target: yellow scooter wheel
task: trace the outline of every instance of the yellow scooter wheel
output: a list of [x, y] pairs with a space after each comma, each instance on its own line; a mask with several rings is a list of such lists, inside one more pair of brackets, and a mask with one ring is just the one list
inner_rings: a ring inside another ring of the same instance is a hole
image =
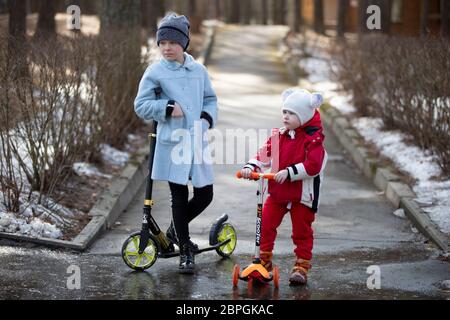
[[218, 232], [217, 233], [217, 243], [223, 242], [224, 241], [228, 239], [230, 239], [230, 241], [216, 249], [216, 252], [221, 256], [226, 258], [230, 256], [236, 248], [237, 238], [236, 232], [233, 226], [229, 223], [224, 223], [220, 228]]
[[135, 270], [142, 271], [149, 268], [156, 262], [158, 254], [158, 249], [156, 241], [151, 234], [147, 246], [142, 254], [139, 254], [140, 232], [136, 232], [129, 236], [125, 241], [122, 247], [122, 257], [125, 263], [131, 268]]

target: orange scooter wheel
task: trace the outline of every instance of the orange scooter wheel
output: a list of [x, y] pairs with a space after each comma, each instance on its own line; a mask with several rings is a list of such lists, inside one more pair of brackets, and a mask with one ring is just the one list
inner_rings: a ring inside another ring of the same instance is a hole
[[273, 275], [274, 287], [278, 289], [279, 287], [279, 267], [277, 266], [275, 266], [272, 271]]
[[235, 288], [238, 284], [239, 277], [240, 271], [240, 267], [237, 263], [233, 268], [233, 272], [232, 277], [233, 285]]

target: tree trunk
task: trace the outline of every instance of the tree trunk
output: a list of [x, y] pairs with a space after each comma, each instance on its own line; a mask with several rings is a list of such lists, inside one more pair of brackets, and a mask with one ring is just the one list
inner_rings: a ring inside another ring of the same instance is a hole
[[380, 4], [381, 12], [381, 32], [388, 34], [390, 33], [391, 21], [391, 16], [392, 0], [381, 0], [381, 6]]
[[366, 11], [368, 6], [367, 1], [368, 0], [359, 0], [358, 3], [358, 32], [361, 34], [366, 32], [367, 31], [366, 20]]
[[214, 9], [215, 19], [217, 20], [221, 20], [222, 16], [222, 10], [220, 0], [215, 0], [214, 3]]
[[142, 22], [142, 27], [146, 29], [146, 32], [150, 34], [154, 34], [155, 33], [157, 29], [157, 25], [158, 13], [156, 9], [157, 9], [155, 5], [157, 1], [149, 0], [141, 0], [141, 7], [142, 19], [141, 24]]
[[240, 1], [238, 0], [231, 0], [230, 17], [230, 23], [239, 23], [240, 21]]
[[302, 13], [301, 9], [302, 5], [302, 1], [300, 0], [294, 0], [293, 7], [294, 12], [293, 17], [293, 28], [292, 28], [294, 32], [299, 33], [300, 31], [300, 27], [302, 23]]
[[9, 36], [19, 41], [25, 41], [26, 29], [26, 18], [27, 12], [26, 5], [25, 1], [9, 0], [7, 4], [8, 5], [9, 19]]
[[314, 0], [314, 30], [318, 33], [324, 34], [324, 21], [323, 4], [323, 0]]
[[56, 10], [59, 0], [41, 0], [39, 10], [39, 15], [36, 33], [36, 36], [41, 37], [56, 36], [56, 25], [55, 20]]
[[197, 9], [197, 5], [196, 0], [190, 0], [187, 2], [186, 15], [189, 19], [190, 25], [190, 31], [193, 33], [199, 33], [202, 20]]
[[278, 25], [285, 25], [286, 23], [286, 17], [285, 19], [286, 13], [286, 1], [284, 0], [273, 0], [272, 3], [272, 10], [273, 24]]
[[100, 32], [103, 33], [109, 30], [120, 29], [133, 28], [137, 28], [140, 24], [141, 17], [140, 12], [140, 0], [124, 0], [118, 1], [102, 0], [101, 17], [101, 25]]
[[8, 60], [11, 62], [7, 64], [11, 66], [11, 74], [13, 80], [20, 78], [27, 77], [28, 75], [28, 71], [26, 55], [27, 55], [26, 48], [26, 18], [27, 14], [26, 9], [26, 3], [23, 1], [9, 0], [7, 4], [9, 15]]
[[251, 1], [252, 0], [241, 0], [242, 10], [242, 23], [248, 25], [251, 23], [252, 6]]
[[349, 8], [349, 0], [339, 0], [338, 8], [337, 27], [337, 36], [339, 37], [343, 37], [346, 30], [346, 22], [347, 12]]
[[286, 18], [287, 20], [286, 4], [286, 0], [280, 0], [276, 2], [278, 2], [280, 7], [279, 10], [279, 21], [281, 25], [287, 25]]
[[262, 0], [262, 5], [261, 3], [262, 9], [262, 23], [263, 25], [267, 25], [268, 23], [268, 0]]
[[420, 25], [420, 34], [422, 37], [427, 35], [428, 34], [428, 30], [427, 28], [428, 24], [429, 6], [429, 0], [422, 0], [421, 16]]
[[449, 35], [449, 18], [448, 18], [450, 11], [450, 1], [448, 0], [442, 0], [440, 1], [441, 15], [441, 36], [444, 37], [448, 37]]
[[[102, 113], [100, 121], [105, 142], [114, 145], [120, 146], [126, 139], [124, 139], [129, 130], [139, 125], [133, 110], [129, 110], [133, 103], [136, 93], [136, 89], [143, 72], [143, 66], [141, 62], [141, 5], [140, 0], [122, 0], [118, 1], [106, 0], [101, 0], [100, 17], [101, 22], [99, 40], [101, 50], [107, 51], [110, 56], [119, 57], [114, 62], [114, 72], [106, 72], [103, 61], [97, 62], [104, 67], [97, 74], [97, 84], [99, 88], [100, 101]], [[100, 51], [99, 57], [101, 61], [103, 55]], [[109, 130], [113, 125], [117, 130]], [[111, 109], [111, 115], [106, 111]], [[115, 94], [110, 94], [113, 89]]]

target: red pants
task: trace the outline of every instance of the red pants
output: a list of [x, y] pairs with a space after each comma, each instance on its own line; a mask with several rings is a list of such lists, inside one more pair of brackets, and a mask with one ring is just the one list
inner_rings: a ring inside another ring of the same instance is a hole
[[308, 207], [298, 202], [291, 204], [291, 210], [287, 208], [288, 203], [280, 203], [276, 202], [269, 196], [265, 202], [263, 209], [262, 224], [262, 231], [260, 245], [261, 251], [267, 251], [272, 252], [277, 233], [277, 229], [281, 223], [284, 216], [289, 210], [290, 212], [292, 224], [292, 240], [296, 247], [294, 251], [298, 259], [311, 260], [312, 256], [313, 240], [313, 230], [311, 226], [315, 218], [315, 213]]

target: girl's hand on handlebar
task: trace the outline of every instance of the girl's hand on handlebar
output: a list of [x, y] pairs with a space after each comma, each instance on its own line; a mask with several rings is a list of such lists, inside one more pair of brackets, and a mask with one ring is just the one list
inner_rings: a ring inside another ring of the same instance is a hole
[[180, 106], [176, 101], [174, 107], [174, 108], [171, 115], [173, 117], [183, 117], [184, 115], [184, 114]]
[[248, 168], [245, 168], [241, 170], [241, 174], [243, 178], [249, 179], [252, 172], [252, 170]]
[[275, 181], [280, 184], [284, 183], [288, 176], [288, 171], [285, 169], [280, 171], [275, 175]]

